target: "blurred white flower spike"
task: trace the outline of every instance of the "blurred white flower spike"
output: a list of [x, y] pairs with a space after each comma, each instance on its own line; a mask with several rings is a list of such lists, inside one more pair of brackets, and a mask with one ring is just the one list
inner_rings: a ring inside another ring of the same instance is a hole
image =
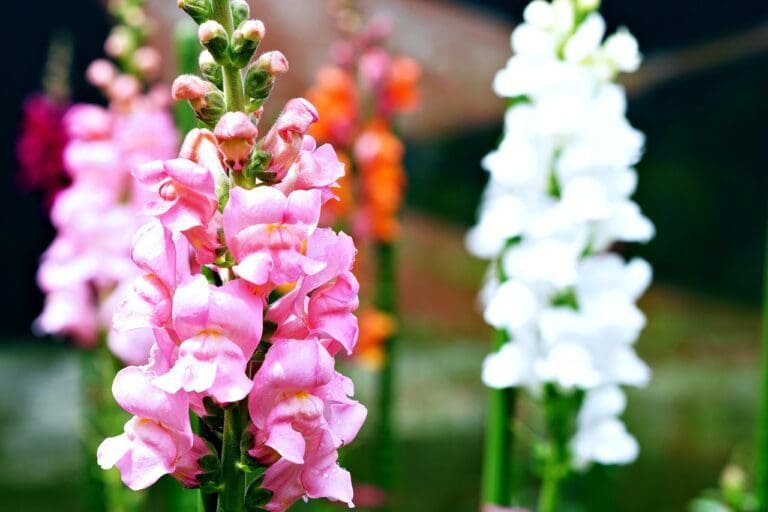
[[648, 263], [638, 258], [628, 262], [609, 250], [618, 242], [648, 242], [654, 235], [654, 227], [631, 199], [638, 181], [634, 166], [641, 158], [645, 137], [626, 120], [626, 93], [615, 81], [619, 73], [637, 71], [642, 58], [635, 38], [624, 28], [606, 38], [606, 23], [596, 10], [600, 2], [584, 0], [535, 0], [525, 9], [524, 21], [512, 34], [513, 57], [494, 79], [494, 91], [508, 102], [503, 141], [482, 162], [490, 177], [477, 224], [467, 235], [467, 248], [476, 256], [493, 261], [481, 296], [486, 322], [507, 335], [508, 342], [484, 361], [483, 382], [495, 389], [522, 387], [544, 401], [553, 391], [561, 396], [576, 396], [581, 409], [570, 446], [572, 467], [580, 468], [592, 463], [625, 464], [635, 460], [639, 447], [618, 418], [624, 409], [625, 399], [619, 385], [644, 386], [650, 379], [650, 370], [632, 348], [646, 322], [635, 302], [651, 283], [652, 271]]

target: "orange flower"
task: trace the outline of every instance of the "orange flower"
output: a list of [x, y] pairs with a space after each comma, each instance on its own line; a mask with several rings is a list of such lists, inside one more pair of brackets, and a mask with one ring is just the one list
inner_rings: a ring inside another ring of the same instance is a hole
[[397, 214], [402, 203], [406, 181], [405, 172], [401, 163], [404, 151], [403, 144], [390, 130], [388, 125], [382, 119], [374, 119], [356, 141], [355, 153], [360, 172], [362, 207], [366, 218], [364, 224], [374, 238], [384, 241], [391, 241], [397, 236], [399, 229]]
[[318, 141], [331, 143], [337, 146], [348, 147], [354, 135], [358, 114], [358, 94], [355, 81], [349, 72], [335, 66], [327, 66], [319, 70], [314, 87], [308, 91], [307, 98], [316, 106], [320, 119], [311, 128], [310, 135], [314, 136]]
[[393, 60], [387, 82], [385, 86], [384, 94], [387, 99], [386, 103], [395, 111], [405, 112], [414, 110], [420, 104], [420, 94], [418, 88], [418, 84], [422, 73], [420, 65], [413, 59], [406, 57], [398, 57]]
[[362, 364], [372, 370], [379, 369], [384, 361], [385, 354], [383, 345], [388, 339], [394, 335], [397, 329], [397, 321], [393, 316], [373, 308], [367, 308], [359, 313], [359, 340], [355, 350], [354, 357], [359, 360]]

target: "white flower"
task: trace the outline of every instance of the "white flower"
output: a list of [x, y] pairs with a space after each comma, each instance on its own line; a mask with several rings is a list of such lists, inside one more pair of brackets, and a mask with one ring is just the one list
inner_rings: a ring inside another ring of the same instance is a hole
[[539, 310], [541, 300], [532, 289], [519, 281], [509, 280], [500, 284], [487, 304], [484, 313], [484, 318], [487, 323], [499, 329], [503, 329], [509, 332], [517, 332], [524, 327], [531, 324]]
[[594, 54], [599, 49], [604, 36], [606, 28], [604, 18], [598, 13], [593, 13], [586, 18], [579, 27], [575, 34], [570, 38], [565, 46], [564, 50], [565, 60], [572, 62], [581, 62]]
[[623, 72], [634, 72], [638, 70], [642, 61], [642, 56], [639, 51], [639, 47], [637, 41], [626, 28], [622, 28], [605, 40], [604, 49], [605, 53], [613, 63], [617, 69]]
[[505, 115], [504, 137], [498, 148], [487, 155], [482, 164], [490, 177], [477, 225], [468, 233], [466, 243], [472, 254], [494, 261], [480, 296], [485, 322], [507, 333], [511, 341], [485, 360], [482, 381], [493, 388], [526, 387], [537, 397], [544, 386], [553, 385], [565, 393], [578, 389], [587, 393], [571, 448], [577, 465], [629, 463], [637, 456], [638, 445], [618, 418], [626, 401], [618, 385], [644, 386], [652, 373], [633, 348], [647, 320], [635, 303], [651, 282], [652, 270], [644, 260], [625, 261], [616, 254], [603, 253], [617, 242], [646, 242], [654, 236], [654, 227], [631, 198], [637, 187], [636, 166], [642, 155], [646, 138], [626, 118], [626, 92], [614, 81], [619, 72], [634, 72], [642, 61], [637, 42], [624, 28], [605, 39], [606, 22], [597, 12], [581, 16], [596, 9], [597, 0], [533, 0], [525, 10], [523, 22], [511, 36], [514, 55], [494, 79], [494, 89], [501, 97], [521, 99]]
[[571, 390], [575, 388], [587, 389], [597, 386], [601, 381], [601, 377], [593, 362], [588, 350], [578, 343], [563, 343], [557, 345], [548, 352], [546, 356], [536, 361], [535, 366], [536, 376], [539, 381], [554, 383], [564, 390]]
[[508, 342], [500, 350], [487, 356], [483, 364], [482, 381], [486, 386], [497, 389], [503, 389], [528, 384], [530, 381], [532, 354], [526, 351], [526, 347], [521, 342]]
[[586, 396], [577, 420], [578, 426], [577, 435], [572, 439], [571, 447], [576, 467], [583, 468], [594, 462], [608, 465], [627, 464], [635, 461], [640, 449], [635, 438], [627, 432], [626, 427], [618, 418], [623, 412], [626, 406], [626, 399], [624, 394], [617, 386], [606, 386], [590, 391]]

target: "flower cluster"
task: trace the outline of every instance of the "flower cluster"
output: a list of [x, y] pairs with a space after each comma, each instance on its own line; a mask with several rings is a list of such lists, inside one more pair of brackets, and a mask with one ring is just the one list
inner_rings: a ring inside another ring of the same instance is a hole
[[[147, 196], [131, 177], [131, 169], [142, 162], [171, 156], [177, 151], [178, 139], [162, 89], [155, 89], [144, 95], [139, 79], [131, 75], [119, 73], [111, 63], [99, 59], [88, 69], [88, 78], [105, 92], [110, 102], [108, 107], [80, 103], [69, 108], [63, 120], [63, 132], [68, 141], [63, 153], [63, 164], [72, 183], [57, 195], [52, 207], [51, 218], [58, 235], [43, 256], [38, 275], [39, 285], [46, 295], [45, 309], [36, 322], [36, 328], [43, 333], [69, 336], [81, 345], [91, 346], [97, 343], [100, 332], [109, 330], [112, 314], [127, 285], [137, 274], [130, 258], [132, 235], [142, 223], [139, 213]], [[127, 335], [110, 331], [107, 343], [115, 355], [127, 363], [146, 362], [152, 337], [150, 332], [138, 332]]]
[[[353, 383], [335, 370], [334, 357], [339, 352], [351, 353], [357, 341], [358, 283], [351, 271], [356, 252], [351, 237], [319, 226], [322, 205], [334, 198], [333, 189], [345, 171], [331, 145], [318, 146], [307, 131], [319, 118], [314, 106], [305, 99], [291, 100], [265, 135], [259, 139], [259, 117], [277, 75], [286, 72], [289, 64], [279, 51], [252, 58], [265, 32], [262, 22], [250, 19], [245, 2], [224, 2], [231, 10], [230, 31], [215, 18], [211, 3], [203, 0], [179, 3], [200, 25], [202, 78], [191, 75], [180, 76], [173, 85], [174, 98], [188, 100], [201, 121], [213, 129], [195, 129], [186, 136], [179, 158], [152, 162], [135, 168], [134, 176], [152, 194], [147, 209], [150, 219], [133, 241], [133, 260], [141, 272], [114, 316], [115, 327], [123, 333], [145, 328], [154, 331], [153, 357], [148, 365], [130, 367], [118, 373], [113, 390], [119, 405], [134, 415], [120, 436], [105, 440], [97, 456], [103, 468], [118, 467], [127, 486], [141, 490], [168, 473], [185, 485], [219, 494], [219, 503], [233, 499], [272, 511], [284, 511], [299, 498], [323, 498], [353, 504], [351, 476], [337, 464], [338, 449], [354, 440], [365, 419], [367, 409], [352, 399]], [[192, 433], [189, 410], [201, 418], [205, 440]], [[245, 489], [236, 483], [255, 470], [266, 469]]]
[[402, 165], [403, 145], [392, 131], [393, 115], [413, 110], [419, 103], [417, 85], [420, 75], [420, 67], [413, 59], [401, 56], [393, 57], [382, 46], [390, 32], [389, 22], [375, 17], [368, 25], [336, 43], [333, 50], [334, 64], [325, 66], [318, 71], [316, 84], [309, 90], [308, 97], [318, 108], [322, 118], [310, 131], [318, 140], [327, 141], [344, 150], [356, 172], [356, 176], [347, 176], [342, 187], [343, 202], [330, 205], [326, 212], [332, 220], [345, 221], [353, 225], [356, 236], [389, 242], [396, 238], [398, 231], [397, 215], [401, 205], [405, 182], [405, 173]]
[[628, 463], [636, 457], [637, 445], [618, 418], [626, 404], [620, 385], [643, 386], [650, 378], [649, 370], [632, 348], [646, 321], [635, 302], [651, 282], [651, 267], [641, 259], [626, 261], [609, 251], [616, 242], [644, 242], [652, 238], [655, 229], [630, 198], [637, 184], [635, 165], [640, 158], [645, 138], [626, 121], [626, 94], [614, 80], [619, 73], [636, 71], [641, 61], [636, 40], [623, 28], [604, 40], [606, 26], [594, 2], [568, 0], [534, 1], [525, 9], [525, 21], [511, 35], [515, 55], [495, 79], [494, 90], [509, 101], [503, 141], [482, 163], [491, 176], [477, 226], [468, 233], [467, 243], [472, 254], [495, 261], [482, 294], [486, 322], [509, 335], [509, 342], [485, 360], [483, 382], [494, 388], [525, 386], [536, 393], [545, 385], [553, 385], [562, 392], [587, 391], [578, 420], [578, 431], [571, 445], [575, 465]]
[[[391, 24], [386, 18], [375, 17], [364, 25], [361, 13], [351, 5], [339, 5], [335, 11], [339, 27], [346, 36], [332, 47], [333, 63], [318, 70], [316, 81], [307, 96], [317, 107], [321, 118], [309, 132], [320, 141], [330, 142], [342, 151], [341, 158], [349, 163], [354, 172], [344, 177], [337, 192], [340, 200], [329, 204], [323, 209], [323, 222], [349, 225], [357, 240], [371, 240], [382, 243], [393, 243], [399, 232], [398, 217], [402, 204], [406, 180], [403, 164], [404, 146], [393, 132], [393, 120], [396, 115], [415, 109], [419, 104], [418, 82], [421, 73], [419, 65], [411, 58], [392, 55], [383, 47], [391, 32]], [[396, 331], [396, 322], [392, 315], [368, 306], [360, 316], [361, 342], [355, 356], [366, 365], [376, 369], [386, 359], [381, 345]]]

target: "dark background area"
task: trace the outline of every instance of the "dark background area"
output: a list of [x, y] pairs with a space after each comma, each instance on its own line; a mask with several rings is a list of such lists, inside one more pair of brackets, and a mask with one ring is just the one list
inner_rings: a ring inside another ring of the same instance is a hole
[[[649, 136], [647, 154], [639, 168], [641, 178], [637, 200], [660, 228], [655, 242], [638, 250], [653, 262], [659, 279], [755, 304], [759, 299], [761, 263], [768, 184], [768, 100], [768, 55], [764, 54], [663, 84], [630, 99], [630, 121]], [[15, 168], [14, 145], [23, 97], [38, 89], [50, 35], [57, 30], [69, 30], [75, 42], [75, 59], [72, 72], [73, 98], [78, 101], [100, 101], [99, 95], [81, 79], [88, 63], [102, 54], [102, 44], [110, 23], [97, 0], [60, 1], [42, 0], [35, 2], [10, 2], [3, 6], [4, 67], [3, 94], [8, 120], [2, 126], [0, 154], [4, 171], [1, 188], [3, 252], [8, 257], [4, 274], [5, 290], [0, 299], [5, 321], [0, 326], [0, 338], [26, 334], [42, 303], [34, 278], [39, 255], [48, 244], [53, 233], [35, 195], [18, 192], [14, 181]], [[602, 10], [610, 26], [627, 25], [638, 38], [646, 55], [656, 55], [768, 23], [768, 3], [758, 0], [726, 3], [719, 0], [679, 1], [605, 0]], [[408, 155], [410, 178], [409, 202], [411, 206], [467, 226], [473, 221], [485, 177], [477, 162], [495, 145], [500, 134], [500, 124], [412, 145]], [[527, 1], [461, 0], [466, 4], [512, 21], [518, 20]]]

